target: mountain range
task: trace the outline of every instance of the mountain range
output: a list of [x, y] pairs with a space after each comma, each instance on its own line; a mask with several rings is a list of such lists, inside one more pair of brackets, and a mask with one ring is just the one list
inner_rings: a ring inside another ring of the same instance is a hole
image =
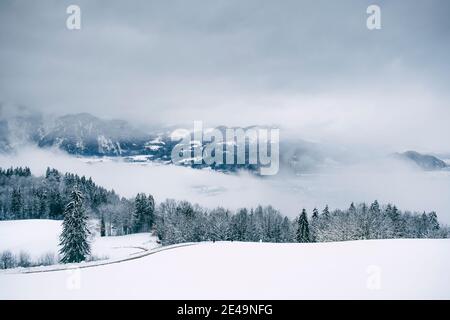
[[[124, 120], [107, 120], [99, 118], [87, 113], [74, 114], [55, 117], [48, 116], [28, 108], [22, 107], [10, 107], [0, 106], [0, 152], [9, 152], [25, 144], [32, 144], [41, 148], [57, 148], [73, 155], [88, 157], [120, 157], [131, 162], [153, 161], [164, 163], [171, 163], [171, 153], [174, 146], [181, 141], [182, 137], [175, 128], [151, 129], [146, 131], [139, 129]], [[297, 173], [310, 172], [324, 166], [337, 165], [349, 158], [349, 151], [337, 148], [288, 137], [280, 141], [280, 170], [289, 170]], [[396, 158], [412, 162], [424, 170], [440, 170], [449, 167], [446, 163], [434, 156], [421, 154], [414, 151], [409, 151], [402, 153], [395, 153]], [[245, 169], [254, 172], [258, 171], [258, 165], [216, 165], [212, 164], [211, 168], [218, 171], [231, 172], [241, 169]], [[199, 168], [209, 167], [205, 164], [195, 165], [183, 163], [177, 163]], [[223, 133], [226, 127], [218, 127]], [[193, 148], [192, 144], [187, 149]]]

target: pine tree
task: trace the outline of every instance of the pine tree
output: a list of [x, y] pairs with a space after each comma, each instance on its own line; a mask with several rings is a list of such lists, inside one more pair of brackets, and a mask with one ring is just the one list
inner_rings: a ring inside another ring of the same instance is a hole
[[19, 219], [22, 218], [22, 214], [23, 204], [22, 195], [20, 189], [13, 189], [11, 199], [11, 211], [15, 219]]
[[249, 218], [247, 209], [245, 208], [239, 210], [236, 214], [232, 216], [231, 221], [231, 225], [232, 239], [236, 240], [237, 241], [246, 241], [247, 239], [247, 232], [248, 222]]
[[436, 212], [433, 211], [428, 214], [430, 229], [431, 227], [431, 231], [435, 232], [439, 230], [440, 228], [440, 227], [437, 216]]
[[379, 214], [381, 210], [380, 211], [380, 206], [377, 200], [375, 200], [371, 205], [369, 211], [374, 214]]
[[135, 209], [133, 215], [133, 226], [134, 232], [146, 232], [150, 231], [153, 225], [154, 221], [154, 206], [155, 206], [153, 197], [150, 195], [147, 197], [144, 193], [139, 193], [135, 199]]
[[326, 206], [322, 212], [322, 214], [325, 219], [329, 219], [330, 217], [329, 207], [327, 204]]
[[133, 214], [133, 230], [135, 233], [140, 232], [142, 231], [143, 219], [143, 198], [146, 195], [138, 193], [136, 197], [134, 203], [135, 201], [135, 208]]
[[319, 217], [319, 213], [317, 208], [314, 208], [313, 211], [312, 218], [314, 219], [318, 219]]
[[289, 219], [290, 218], [284, 217], [281, 226], [281, 241], [286, 243], [291, 242], [293, 241], [292, 237], [291, 228], [291, 223]]
[[311, 224], [310, 233], [311, 242], [317, 242], [317, 233], [319, 225], [319, 212], [317, 208], [314, 208], [311, 220]]
[[153, 196], [149, 194], [147, 198], [146, 207], [146, 221], [148, 228], [149, 232], [151, 230], [155, 221], [155, 202]]
[[63, 201], [59, 192], [51, 192], [49, 196], [49, 215], [50, 219], [60, 219], [64, 209]]
[[420, 218], [419, 226], [420, 238], [426, 238], [428, 237], [429, 225], [428, 227], [429, 220], [427, 215], [424, 211], [420, 217]]
[[305, 209], [303, 209], [301, 214], [298, 220], [297, 239], [297, 242], [302, 243], [306, 243], [310, 242], [309, 229], [307, 214]]
[[71, 200], [67, 205], [64, 211], [63, 230], [60, 239], [60, 244], [62, 247], [59, 253], [62, 255], [61, 262], [66, 263], [80, 262], [85, 260], [90, 253], [90, 246], [88, 241], [89, 231], [87, 223], [87, 217], [83, 209], [83, 197], [80, 191], [75, 188], [70, 195]]
[[352, 202], [349, 208], [349, 212], [352, 214], [355, 214], [356, 212], [356, 208], [353, 202]]
[[100, 236], [103, 237], [105, 237], [106, 234], [105, 229], [105, 222], [104, 217], [102, 214], [101, 219], [100, 232]]

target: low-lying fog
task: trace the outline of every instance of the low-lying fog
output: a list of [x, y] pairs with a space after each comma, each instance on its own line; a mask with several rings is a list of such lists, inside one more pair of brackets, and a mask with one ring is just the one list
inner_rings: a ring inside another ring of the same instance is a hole
[[442, 222], [450, 223], [450, 171], [432, 172], [423, 172], [395, 159], [374, 160], [373, 162], [334, 169], [315, 174], [295, 176], [277, 176], [261, 178], [244, 173], [238, 175], [224, 174], [208, 170], [199, 170], [169, 165], [142, 164], [113, 161], [94, 162], [74, 157], [58, 151], [43, 150], [29, 147], [13, 155], [0, 155], [0, 167], [19, 166], [30, 166], [34, 175], [43, 175], [48, 165], [64, 172], [71, 172], [92, 177], [97, 184], [114, 190], [122, 196], [131, 197], [140, 192], [152, 193], [158, 203], [167, 198], [191, 201], [209, 207], [223, 206], [231, 209], [254, 206], [258, 204], [266, 205], [271, 204], [284, 214], [292, 217], [298, 214], [303, 206], [310, 212], [314, 207], [323, 208], [327, 203], [332, 208], [347, 208], [351, 202], [370, 202], [377, 199], [382, 203], [394, 202], [399, 208], [417, 211], [436, 211]]

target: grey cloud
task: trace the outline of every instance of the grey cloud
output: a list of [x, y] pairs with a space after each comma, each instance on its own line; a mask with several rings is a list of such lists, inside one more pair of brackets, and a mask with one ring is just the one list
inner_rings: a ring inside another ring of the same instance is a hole
[[[376, 1], [382, 8], [382, 31], [367, 31], [365, 9], [374, 1], [273, 1], [265, 0], [117, 1], [43, 1], [2, 1], [0, 5], [0, 100], [39, 108], [47, 112], [70, 113], [87, 111], [99, 116], [124, 118], [149, 123], [188, 123], [200, 118], [213, 124], [248, 125], [256, 123], [277, 123], [309, 138], [358, 143], [392, 144], [396, 147], [432, 148], [438, 151], [450, 150], [450, 143], [441, 138], [450, 135], [447, 85], [449, 81], [450, 26], [447, 15], [450, 3], [444, 0]], [[65, 30], [66, 8], [71, 3], [78, 3], [82, 10], [82, 31]]]

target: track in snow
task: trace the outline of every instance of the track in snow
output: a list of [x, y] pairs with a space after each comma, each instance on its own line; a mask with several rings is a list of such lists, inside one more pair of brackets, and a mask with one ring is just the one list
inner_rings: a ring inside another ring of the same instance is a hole
[[191, 246], [198, 244], [199, 243], [182, 243], [184, 244], [179, 244], [156, 248], [157, 249], [151, 249], [149, 250], [141, 247], [137, 248], [146, 251], [143, 253], [136, 253], [129, 257], [90, 262], [86, 263], [58, 265], [40, 267], [8, 269], [0, 272], [0, 274], [24, 274], [41, 273], [58, 271], [89, 268], [107, 265], [120, 263], [133, 260], [138, 259], [165, 251], [174, 249], [182, 247]]

